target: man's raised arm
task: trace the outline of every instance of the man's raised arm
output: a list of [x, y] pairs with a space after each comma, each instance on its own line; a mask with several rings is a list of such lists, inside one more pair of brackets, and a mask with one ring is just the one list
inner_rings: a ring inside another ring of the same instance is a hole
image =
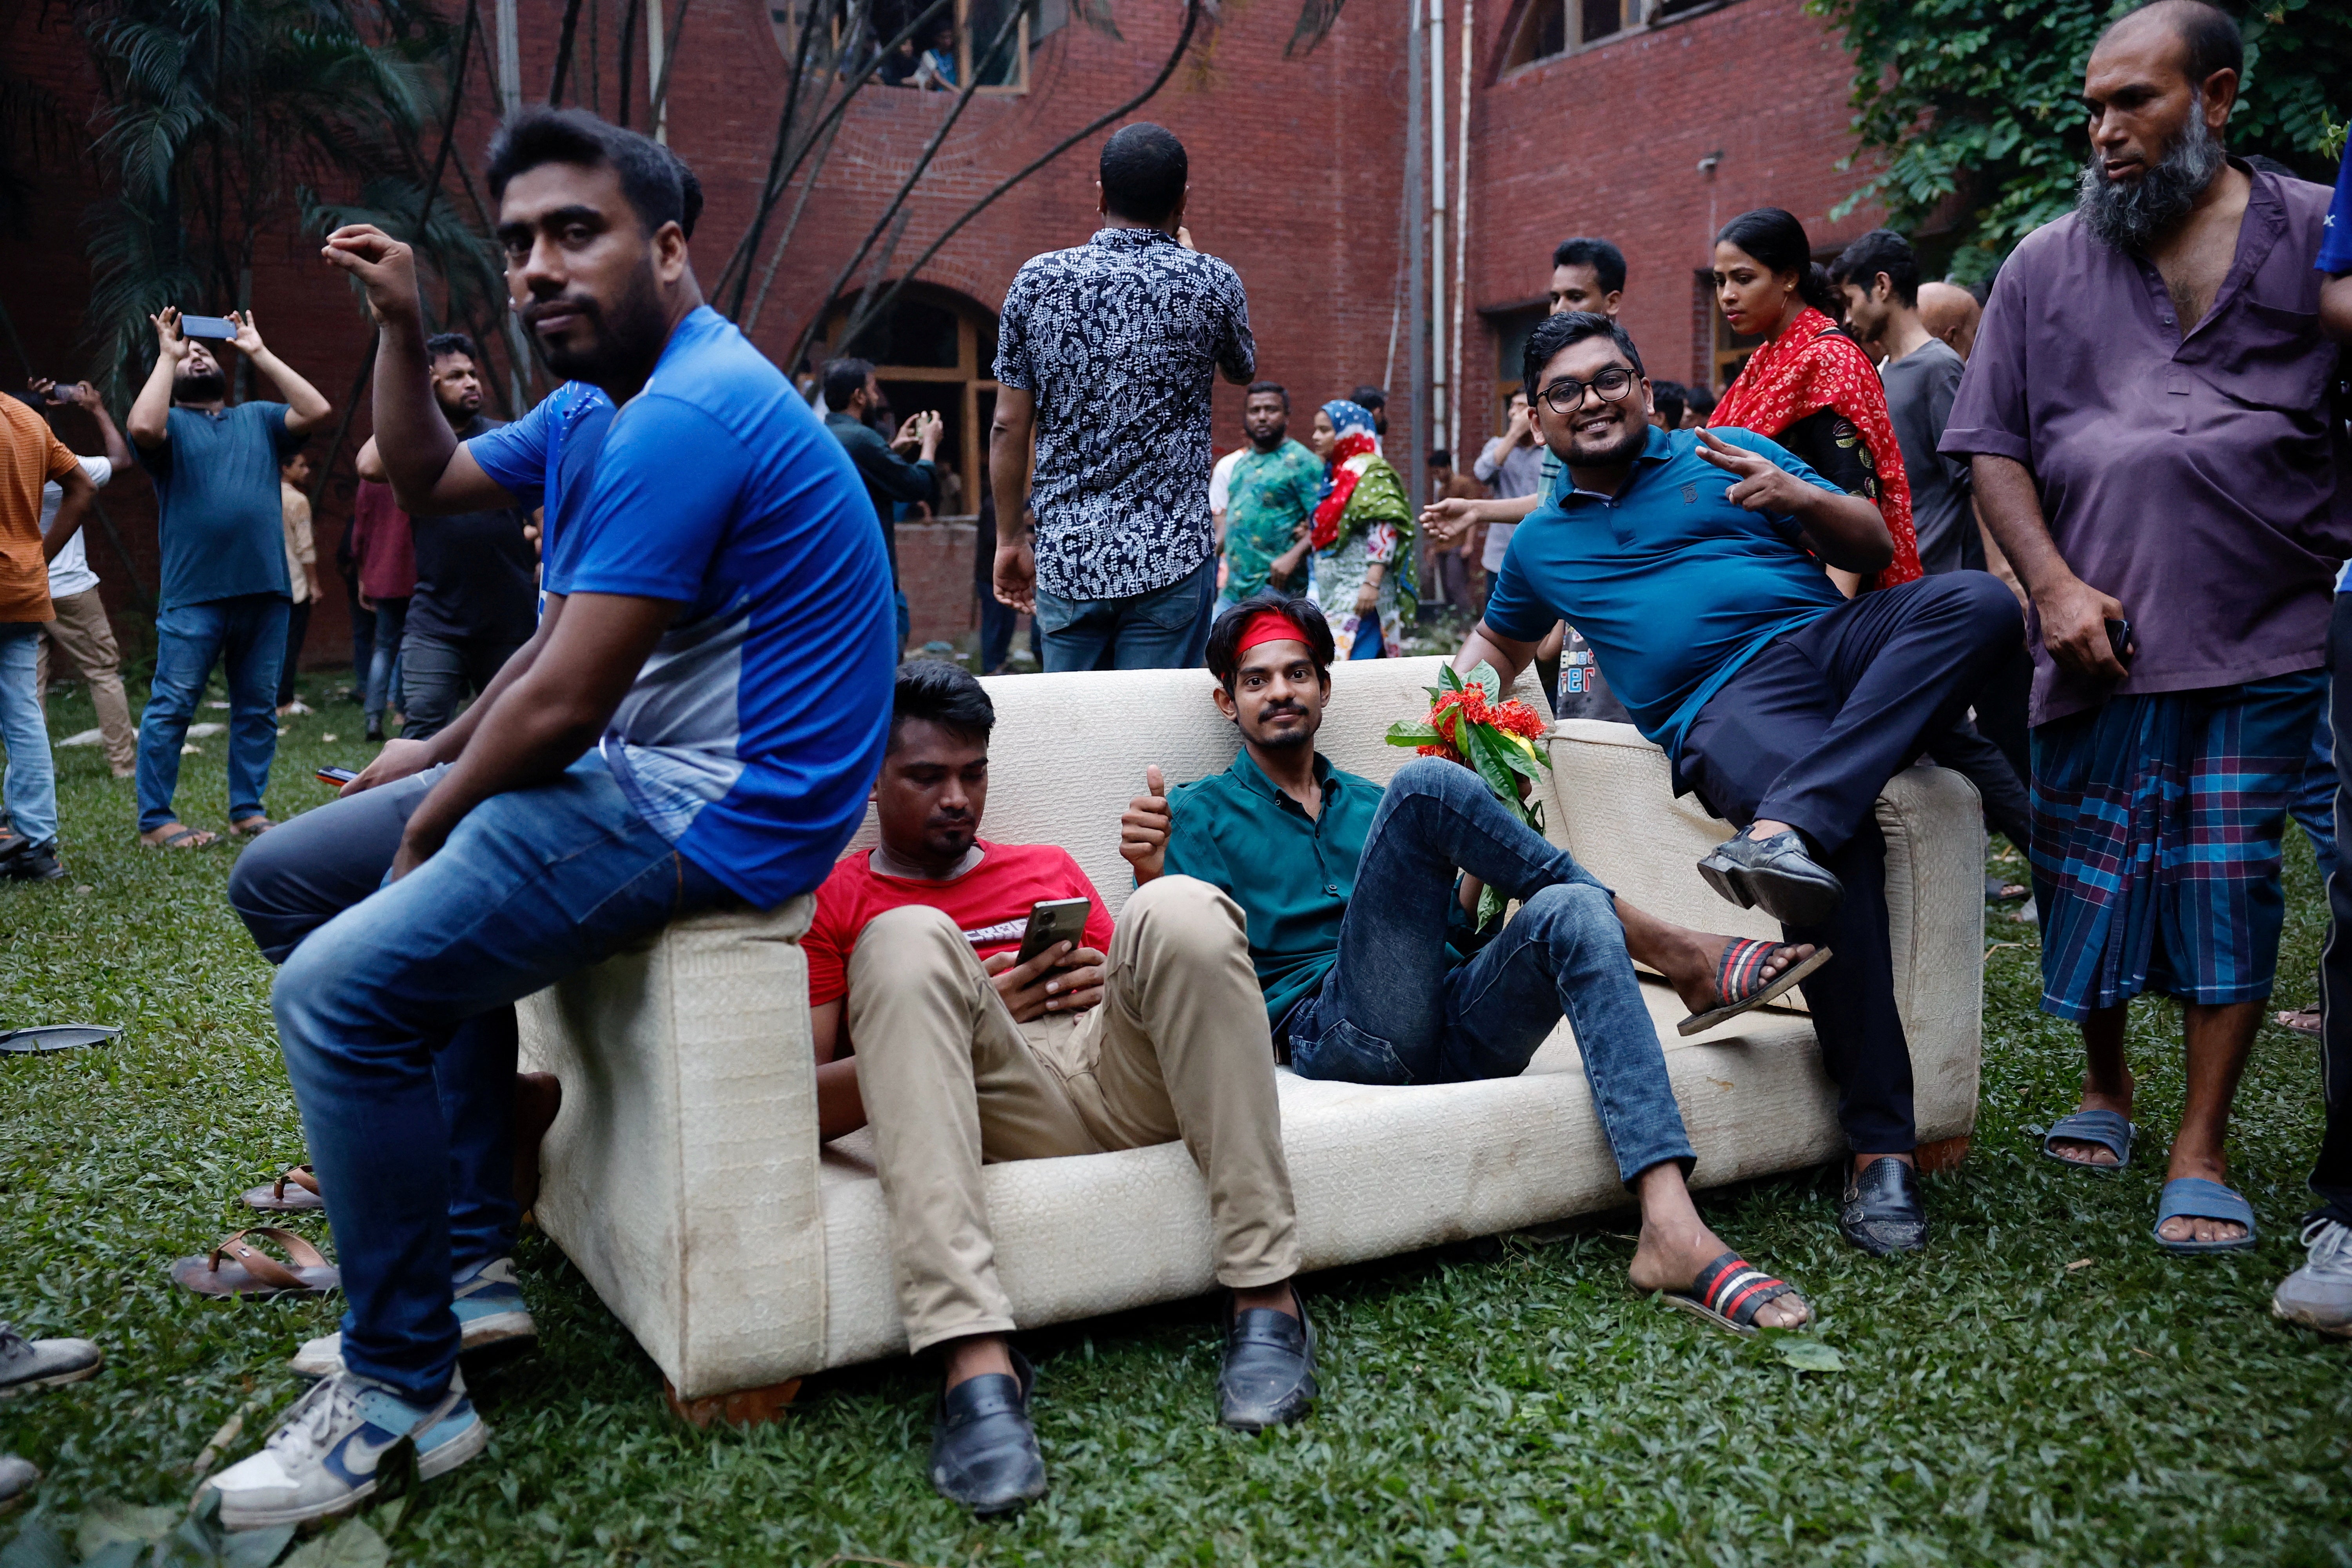
[[379, 347], [373, 375], [374, 453], [403, 509], [413, 514], [436, 515], [519, 505], [517, 499], [485, 474], [450, 428], [433, 395], [412, 248], [368, 224], [341, 226], [329, 237], [322, 253], [328, 261], [362, 280], [379, 327]]
[[1453, 660], [1454, 670], [1466, 678], [1482, 661], [1494, 668], [1507, 693], [1528, 663], [1535, 658], [1538, 644], [1508, 638], [1492, 628], [1483, 619], [1475, 625]]

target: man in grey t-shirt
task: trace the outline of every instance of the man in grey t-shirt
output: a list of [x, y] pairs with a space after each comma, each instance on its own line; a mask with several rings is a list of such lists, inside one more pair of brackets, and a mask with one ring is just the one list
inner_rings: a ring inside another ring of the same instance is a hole
[[[1959, 354], [1928, 331], [1917, 311], [1918, 281], [1916, 259], [1907, 241], [1890, 230], [1875, 229], [1852, 243], [1828, 270], [1847, 301], [1847, 328], [1873, 352], [1885, 356], [1880, 369], [1891, 423], [1895, 430], [1911, 490], [1916, 543], [1922, 569], [1929, 574], [1986, 569], [1987, 559], [1974, 511], [1969, 470], [1937, 449], [1965, 368]], [[2014, 661], [1973, 696], [1979, 723], [1961, 722], [1930, 750], [1937, 762], [1966, 774], [1980, 792], [1987, 826], [2024, 850], [2031, 834], [2031, 806], [2020, 759], [1987, 739], [2022, 700], [2025, 677]], [[1989, 880], [1988, 894], [2014, 896], [2007, 883]]]

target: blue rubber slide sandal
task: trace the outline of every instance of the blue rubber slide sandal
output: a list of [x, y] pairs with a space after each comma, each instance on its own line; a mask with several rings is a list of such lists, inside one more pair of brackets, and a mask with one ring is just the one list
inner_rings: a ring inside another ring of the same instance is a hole
[[[2128, 1167], [2135, 1128], [2127, 1117], [2110, 1109], [2081, 1110], [2053, 1123], [2043, 1140], [2041, 1152], [2049, 1159], [2072, 1168], [2107, 1173], [2120, 1173]], [[2059, 1140], [2094, 1143], [2107, 1149], [2116, 1156], [2116, 1163], [2109, 1166], [2065, 1157], [2053, 1150], [2052, 1142]]]
[[[2180, 1178], [2168, 1181], [2162, 1189], [2157, 1222], [2151, 1233], [2158, 1245], [2170, 1253], [2188, 1255], [2252, 1250], [2257, 1244], [2254, 1213], [2244, 1197], [2226, 1185], [2198, 1178]], [[2169, 1240], [2161, 1234], [2161, 1226], [2168, 1219], [2180, 1216], [2206, 1218], [2244, 1225], [2247, 1233], [2238, 1239], [2204, 1242]]]

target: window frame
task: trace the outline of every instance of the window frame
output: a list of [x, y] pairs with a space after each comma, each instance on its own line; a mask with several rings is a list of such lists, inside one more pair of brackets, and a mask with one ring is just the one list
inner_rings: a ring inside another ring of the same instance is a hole
[[[1504, 79], [1593, 49], [1605, 47], [1642, 33], [1690, 20], [1736, 4], [1738, 0], [1619, 0], [1620, 26], [1612, 32], [1587, 40], [1583, 36], [1584, 0], [1528, 0], [1511, 31], [1497, 79]], [[1555, 12], [1560, 15], [1564, 44], [1559, 53], [1520, 56], [1526, 39], [1543, 26], [1543, 20]]]

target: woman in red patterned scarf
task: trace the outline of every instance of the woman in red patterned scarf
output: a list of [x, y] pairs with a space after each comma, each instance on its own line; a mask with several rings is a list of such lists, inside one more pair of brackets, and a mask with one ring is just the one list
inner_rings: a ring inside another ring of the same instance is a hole
[[[1734, 332], [1766, 337], [1728, 388], [1708, 424], [1741, 427], [1772, 438], [1848, 493], [1868, 498], [1878, 507], [1894, 542], [1893, 563], [1858, 584], [1862, 590], [1891, 586], [1920, 577], [1908, 483], [1879, 378], [1871, 358], [1827, 314], [1832, 297], [1826, 273], [1811, 261], [1810, 245], [1800, 220], [1780, 208], [1760, 208], [1738, 216], [1717, 236], [1714, 275], [1719, 305]], [[1841, 585], [1853, 591], [1854, 582], [1841, 576]]]

